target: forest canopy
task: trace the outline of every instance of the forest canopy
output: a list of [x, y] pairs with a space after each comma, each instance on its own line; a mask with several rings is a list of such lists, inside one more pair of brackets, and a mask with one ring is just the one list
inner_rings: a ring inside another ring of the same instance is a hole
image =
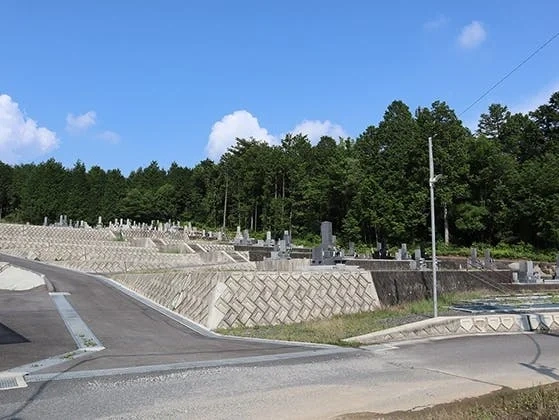
[[45, 216], [54, 222], [60, 214], [95, 225], [99, 215], [106, 221], [117, 217], [149, 223], [153, 220], [182, 220], [213, 229], [240, 227], [260, 231], [270, 230], [275, 234], [291, 228], [294, 237], [317, 233], [322, 220], [331, 220], [335, 233], [345, 241], [372, 244], [380, 241], [390, 243], [424, 243], [430, 239], [427, 137], [433, 137], [435, 171], [443, 176], [436, 186], [437, 235], [457, 245], [469, 245], [474, 242], [495, 243], [526, 243], [538, 248], [557, 248], [559, 244], [559, 176], [554, 172], [559, 166], [559, 91], [529, 114], [513, 113], [504, 105], [494, 104], [480, 117], [477, 130], [472, 133], [445, 102], [435, 102], [429, 107], [420, 107], [412, 113], [403, 101], [391, 102], [378, 126], [368, 126], [356, 139], [323, 137], [314, 145], [303, 135], [286, 135], [279, 144], [271, 145], [258, 139], [240, 139], [216, 162], [205, 160], [190, 168], [174, 163], [166, 170], [155, 161], [124, 176], [119, 169], [104, 170], [97, 165], [87, 169], [80, 160], [70, 169], [53, 159], [37, 164], [10, 165], [0, 162], [0, 218], [5, 221], [41, 224]]

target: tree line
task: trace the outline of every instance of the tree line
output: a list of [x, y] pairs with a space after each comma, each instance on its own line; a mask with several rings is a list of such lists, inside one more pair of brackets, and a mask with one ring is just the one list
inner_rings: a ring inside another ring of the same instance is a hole
[[427, 138], [432, 136], [435, 171], [443, 175], [435, 186], [437, 234], [446, 241], [459, 245], [469, 245], [474, 242], [497, 243], [526, 243], [541, 249], [559, 247], [559, 178], [555, 171], [559, 166], [559, 91], [546, 102], [530, 113], [512, 113], [505, 105], [493, 104], [479, 119], [478, 129], [472, 133], [445, 102], [437, 101], [429, 107], [420, 107], [413, 112], [401, 101], [391, 102], [378, 126], [370, 126], [355, 139], [322, 137], [314, 146], [304, 135], [286, 135], [279, 145], [271, 145], [256, 139], [240, 139], [216, 162], [205, 160], [190, 168], [173, 163], [168, 169], [160, 168], [156, 161], [125, 176], [117, 169], [105, 170], [95, 165], [88, 170], [80, 160], [70, 169], [53, 159], [37, 164], [8, 165], [0, 162], [0, 219], [7, 221], [41, 224], [45, 215], [53, 222], [62, 214], [94, 225], [100, 215], [105, 221], [115, 218], [128, 218], [141, 222], [169, 219], [187, 221], [211, 229], [234, 229], [236, 225], [256, 231], [271, 230], [275, 236], [287, 228], [300, 239], [318, 233], [321, 220], [331, 220], [335, 233], [345, 241], [372, 244], [376, 242], [422, 244], [430, 239]]

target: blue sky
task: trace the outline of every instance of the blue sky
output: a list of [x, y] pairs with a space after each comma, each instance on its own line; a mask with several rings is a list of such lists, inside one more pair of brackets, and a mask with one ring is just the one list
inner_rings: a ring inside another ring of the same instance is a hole
[[[125, 173], [156, 160], [165, 168], [173, 161], [191, 167], [208, 156], [216, 159], [237, 136], [254, 136], [273, 143], [289, 132], [304, 132], [314, 141], [322, 134], [357, 137], [368, 125], [378, 124], [389, 102], [400, 98], [413, 109], [443, 99], [459, 113], [488, 88], [558, 30], [559, 2], [554, 0], [533, 2], [366, 1], [286, 0], [279, 2], [253, 1], [97, 1], [93, 2], [2, 0], [0, 10], [0, 160], [11, 163], [40, 161], [53, 157], [70, 167], [80, 158], [88, 167], [119, 168]], [[559, 90], [559, 38], [460, 118], [471, 127], [490, 103], [501, 102], [516, 111], [526, 111], [546, 101], [553, 91]]]

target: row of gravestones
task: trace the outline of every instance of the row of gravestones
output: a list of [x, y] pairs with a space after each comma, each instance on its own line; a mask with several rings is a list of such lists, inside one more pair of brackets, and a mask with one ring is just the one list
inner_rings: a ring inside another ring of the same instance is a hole
[[270, 259], [275, 260], [284, 260], [289, 259], [292, 247], [291, 233], [287, 230], [284, 231], [283, 238], [277, 241], [272, 238], [271, 231], [266, 231], [266, 240], [256, 240], [250, 237], [248, 228], [241, 232], [241, 227], [237, 226], [236, 236], [233, 240], [233, 245], [245, 246], [272, 247]]
[[[189, 235], [201, 237], [207, 239], [215, 239], [220, 241], [224, 238], [222, 232], [200, 231], [193, 227], [191, 222], [182, 227], [180, 221], [173, 221], [170, 219], [164, 223], [158, 220], [152, 220], [150, 224], [137, 222], [131, 219], [115, 218], [114, 221], [110, 221], [108, 225], [109, 229], [114, 230], [138, 230], [147, 231], [170, 232], [176, 232], [182, 230]], [[48, 217], [44, 216], [43, 226], [86, 228], [90, 227], [86, 221], [74, 221], [66, 215], [60, 215], [59, 221], [49, 225]], [[100, 229], [104, 227], [102, 216], [99, 216], [96, 227]]]
[[40, 226], [27, 224], [0, 224], [0, 237], [5, 238], [31, 238], [39, 240], [57, 239], [64, 240], [76, 239], [89, 240], [105, 240], [110, 239], [111, 235], [108, 231], [91, 229], [54, 229], [51, 227]]
[[[534, 265], [534, 261], [520, 261], [518, 264], [518, 271], [513, 271], [513, 282], [518, 283], [542, 283], [546, 281], [542, 276], [540, 271], [536, 271]], [[555, 281], [559, 279], [559, 254], [556, 259], [555, 272], [553, 279]]]
[[[52, 226], [61, 227], [84, 228], [90, 228], [90, 227], [87, 222], [83, 221], [84, 220], [77, 221], [71, 220], [73, 219], [68, 219], [68, 215], [60, 215], [59, 220], [59, 221], [53, 224], [52, 225]], [[45, 216], [43, 222], [43, 226], [49, 226], [49, 221], [47, 216]]]

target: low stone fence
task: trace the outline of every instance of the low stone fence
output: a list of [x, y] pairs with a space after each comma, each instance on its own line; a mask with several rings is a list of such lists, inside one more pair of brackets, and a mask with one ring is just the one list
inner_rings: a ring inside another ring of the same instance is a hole
[[471, 334], [486, 334], [532, 332], [546, 332], [559, 329], [559, 312], [526, 314], [494, 314], [470, 316], [442, 317], [428, 319], [413, 323], [367, 334], [346, 339], [343, 341], [365, 344], [374, 344], [403, 341], [423, 338], [453, 336]]
[[326, 271], [282, 272], [245, 272], [205, 271], [151, 273], [147, 274], [115, 274], [111, 278], [158, 303], [189, 318], [198, 323], [211, 329], [241, 326], [270, 325], [284, 323], [289, 324], [313, 319], [326, 318], [336, 315], [369, 311], [379, 307], [379, 300], [370, 273], [365, 271], [346, 271], [330, 272]]

